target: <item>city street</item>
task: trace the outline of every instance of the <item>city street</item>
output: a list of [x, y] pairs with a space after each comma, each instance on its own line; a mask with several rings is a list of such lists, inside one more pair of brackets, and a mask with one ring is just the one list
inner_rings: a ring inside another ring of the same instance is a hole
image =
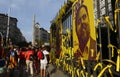
[[[52, 64], [48, 64], [47, 71], [47, 77], [68, 77], [64, 72], [57, 68]], [[33, 76], [29, 76], [31, 75], [25, 71], [25, 67], [22, 72], [24, 73], [20, 74], [20, 70], [15, 70], [14, 72], [14, 76], [17, 77], [31, 77]], [[9, 73], [8, 71], [2, 74], [0, 74], [0, 77], [8, 77]], [[40, 74], [34, 74], [34, 77], [40, 77]]]
[[120, 0], [29, 0], [29, 4], [27, 0], [1, 0], [0, 3], [0, 60], [0, 77], [120, 77]]

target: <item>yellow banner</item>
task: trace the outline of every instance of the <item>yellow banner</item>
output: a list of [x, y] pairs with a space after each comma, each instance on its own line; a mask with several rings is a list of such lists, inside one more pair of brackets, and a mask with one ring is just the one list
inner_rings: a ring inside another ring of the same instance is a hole
[[84, 61], [85, 60], [95, 60], [96, 56], [96, 39], [95, 32], [94, 17], [94, 11], [93, 4], [93, 0], [78, 0], [75, 2], [74, 3], [72, 7], [72, 14], [73, 18], [72, 16], [73, 24], [73, 40], [74, 46], [73, 44], [74, 48], [74, 57], [75, 57], [79, 59], [82, 57]]

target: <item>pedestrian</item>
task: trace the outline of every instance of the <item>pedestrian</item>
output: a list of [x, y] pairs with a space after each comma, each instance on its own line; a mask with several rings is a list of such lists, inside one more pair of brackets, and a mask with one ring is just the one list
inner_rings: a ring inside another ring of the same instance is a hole
[[13, 46], [11, 46], [7, 55], [7, 66], [9, 73], [9, 77], [14, 77], [14, 73], [16, 67], [17, 69], [17, 54], [14, 50]]
[[18, 52], [19, 60], [18, 62], [19, 66], [20, 73], [20, 77], [23, 77], [23, 70], [26, 64], [25, 62], [26, 60], [25, 59], [25, 55], [26, 51], [25, 48], [20, 48]]
[[40, 76], [43, 77], [43, 76], [46, 77], [46, 70], [48, 62], [47, 57], [48, 54], [49, 56], [49, 52], [48, 52], [46, 47], [44, 46], [46, 45], [42, 45], [42, 50], [41, 50], [43, 53], [44, 58], [42, 59], [40, 59]]
[[26, 72], [29, 72], [30, 69], [30, 75], [33, 76], [33, 62], [34, 58], [33, 60], [34, 52], [31, 46], [29, 46], [27, 51], [25, 55], [26, 61], [26, 65], [27, 67]]
[[40, 63], [38, 58], [38, 54], [37, 56], [38, 52], [39, 49], [38, 48], [34, 48], [34, 68], [35, 74], [38, 74], [39, 72], [39, 63]]

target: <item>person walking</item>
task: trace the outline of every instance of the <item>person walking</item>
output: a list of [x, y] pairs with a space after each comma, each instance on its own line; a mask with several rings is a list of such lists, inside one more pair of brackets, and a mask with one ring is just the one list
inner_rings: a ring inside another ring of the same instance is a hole
[[39, 73], [39, 68], [40, 62], [38, 58], [38, 54], [39, 48], [36, 48], [35, 46], [34, 51], [34, 73], [37, 74]]
[[48, 65], [47, 55], [49, 55], [49, 51], [48, 53], [46, 46], [45, 48], [45, 45], [42, 45], [42, 50], [41, 50], [43, 54], [44, 58], [42, 59], [40, 59], [40, 65], [41, 63], [40, 68], [40, 76], [42, 77], [46, 77], [46, 73], [47, 63]]
[[19, 59], [18, 60], [18, 65], [20, 72], [20, 77], [23, 77], [23, 71], [26, 65], [25, 52], [26, 54], [26, 48], [20, 48], [18, 52]]
[[11, 46], [8, 53], [6, 59], [7, 57], [7, 67], [9, 72], [9, 76], [7, 77], [14, 77], [14, 73], [16, 68], [17, 68], [17, 53], [12, 49], [14, 49], [13, 46]]
[[30, 73], [32, 77], [33, 77], [33, 58], [34, 52], [31, 47], [32, 46], [29, 46], [25, 56], [26, 60], [26, 63], [27, 67], [26, 71], [27, 73], [30, 69]]

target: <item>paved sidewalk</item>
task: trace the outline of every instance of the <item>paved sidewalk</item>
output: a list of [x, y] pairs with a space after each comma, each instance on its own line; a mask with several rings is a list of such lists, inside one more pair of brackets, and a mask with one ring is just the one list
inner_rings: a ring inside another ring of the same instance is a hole
[[52, 64], [49, 64], [47, 69], [49, 74], [49, 77], [70, 77], [68, 76], [61, 70], [57, 68]]
[[[47, 67], [47, 77], [70, 77], [68, 76], [61, 70], [59, 68], [56, 68], [56, 66], [52, 64], [48, 64], [48, 67]], [[30, 74], [25, 71], [25, 68], [23, 68], [22, 73], [20, 74], [20, 70], [16, 70], [14, 71], [14, 75], [15, 77], [21, 77], [22, 76], [22, 77], [32, 77], [29, 75]], [[9, 74], [9, 72], [6, 71], [5, 73], [0, 74], [0, 77], [8, 77]], [[34, 77], [40, 77], [40, 74], [35, 75]], [[20, 75], [21, 75], [21, 76]]]

